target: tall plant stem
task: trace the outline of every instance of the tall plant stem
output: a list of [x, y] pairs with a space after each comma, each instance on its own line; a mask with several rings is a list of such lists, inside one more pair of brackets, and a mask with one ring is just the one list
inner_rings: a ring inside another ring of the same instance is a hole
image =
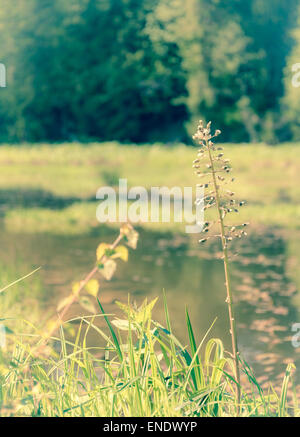
[[223, 218], [220, 200], [219, 189], [217, 182], [215, 169], [213, 159], [208, 141], [206, 141], [206, 144], [208, 151], [212, 174], [215, 193], [216, 204], [218, 212], [221, 236], [222, 243], [224, 267], [225, 281], [227, 296], [226, 303], [227, 301], [229, 315], [230, 325], [230, 330], [232, 346], [232, 351], [234, 362], [235, 367], [236, 387], [236, 393], [238, 405], [238, 411], [239, 413], [239, 408], [241, 396], [240, 375], [239, 362], [239, 356], [236, 325], [234, 314], [233, 300], [230, 277], [229, 268], [228, 252], [226, 239], [225, 232], [224, 220]]
[[[80, 283], [79, 289], [78, 289], [76, 294], [73, 294], [69, 302], [59, 314], [56, 322], [49, 332], [48, 331], [43, 341], [39, 346], [39, 348], [44, 345], [49, 341], [51, 337], [58, 329], [62, 325], [65, 316], [75, 301], [77, 301], [79, 295], [86, 285], [95, 274], [98, 270], [98, 266], [95, 266], [84, 279]], [[123, 236], [120, 231], [120, 233], [113, 243], [111, 244], [110, 249], [115, 249], [119, 244], [123, 238]], [[101, 259], [97, 262], [103, 262], [107, 259], [104, 254]]]

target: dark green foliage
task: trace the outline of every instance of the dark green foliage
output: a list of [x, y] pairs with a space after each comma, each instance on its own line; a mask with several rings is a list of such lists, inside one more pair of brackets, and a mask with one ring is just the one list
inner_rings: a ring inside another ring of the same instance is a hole
[[[12, 132], [7, 133], [9, 139], [16, 141], [27, 141], [89, 139], [105, 140], [114, 138], [123, 141], [150, 141], [161, 139], [164, 131], [174, 140], [183, 139], [182, 125], [187, 115], [185, 105], [173, 103], [174, 98], [186, 95], [184, 74], [180, 66], [181, 62], [176, 43], [154, 43], [145, 30], [147, 18], [154, 1], [143, 1], [143, 9], [139, 0], [89, 0], [47, 0], [42, 2], [18, 0], [19, 9], [11, 13], [8, 6], [1, 19], [9, 21], [0, 35], [14, 47], [14, 55], [8, 54], [5, 60], [13, 75], [5, 93], [13, 101], [10, 105]], [[3, 118], [1, 128], [5, 129], [8, 120]]]
[[118, 140], [124, 142], [183, 141], [188, 138], [185, 129], [189, 131], [196, 118], [213, 119], [224, 133], [224, 141], [261, 141], [274, 142], [295, 137], [297, 129], [292, 128], [297, 122], [291, 114], [288, 118], [286, 108], [294, 107], [288, 83], [284, 81], [286, 68], [293, 45], [291, 30], [296, 25], [298, 0], [235, 0], [228, 2], [213, 0], [75, 0], [15, 0], [13, 9], [10, 0], [2, 0], [0, 15], [1, 61], [7, 66], [7, 88], [0, 90], [0, 141], [18, 142], [27, 141]]

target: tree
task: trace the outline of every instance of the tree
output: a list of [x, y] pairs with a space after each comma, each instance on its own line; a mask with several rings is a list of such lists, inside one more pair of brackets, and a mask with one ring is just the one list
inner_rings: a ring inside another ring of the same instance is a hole
[[290, 130], [290, 137], [283, 139], [292, 139], [296, 141], [300, 141], [300, 98], [299, 100], [300, 92], [299, 68], [300, 58], [300, 5], [297, 12], [297, 27], [292, 30], [291, 35], [294, 41], [294, 45], [290, 55], [287, 60], [287, 63], [285, 71], [285, 93], [282, 99], [282, 114], [284, 126], [289, 126]]
[[45, 140], [56, 141], [78, 139], [118, 140], [139, 142], [170, 139], [179, 140], [184, 138], [183, 123], [187, 116], [184, 105], [176, 103], [175, 99], [186, 93], [184, 76], [181, 71], [181, 61], [176, 43], [161, 41], [154, 43], [145, 29], [148, 15], [152, 12], [152, 1], [144, 0], [142, 4], [137, 0], [46, 0], [42, 2], [31, 0], [29, 9], [23, 0], [18, 0], [19, 9], [10, 19], [18, 30], [14, 35], [14, 45], [19, 48], [14, 54], [13, 113], [18, 123], [12, 123], [15, 140], [40, 141]]
[[[288, 81], [284, 82], [285, 66], [292, 47], [290, 31], [295, 25], [295, 10], [298, 0], [234, 0], [227, 2], [216, 0], [43, 0], [15, 0], [13, 9], [9, 0], [3, 0], [0, 15], [1, 61], [7, 65], [8, 87], [1, 90], [0, 111], [0, 141], [12, 141], [117, 140], [127, 142], [178, 141], [187, 140], [186, 131], [192, 133], [197, 119], [214, 120], [222, 130], [224, 141], [265, 141], [273, 143], [280, 139], [288, 139], [297, 132], [297, 103]], [[295, 34], [295, 47], [288, 64], [298, 57], [299, 35]]]

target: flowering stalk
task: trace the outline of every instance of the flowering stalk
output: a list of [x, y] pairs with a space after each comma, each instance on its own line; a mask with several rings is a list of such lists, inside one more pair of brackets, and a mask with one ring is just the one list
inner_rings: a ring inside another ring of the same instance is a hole
[[[88, 283], [98, 271], [98, 265], [96, 265], [89, 273], [85, 278], [85, 279], [80, 282], [75, 294], [74, 292], [70, 294], [69, 299], [67, 303], [59, 314], [56, 323], [52, 326], [50, 331], [48, 332], [45, 341], [49, 340], [51, 337], [64, 322], [64, 318], [73, 304], [77, 301], [81, 292], [85, 287]], [[123, 238], [123, 235], [120, 233], [111, 246], [110, 249], [113, 250], [117, 247]], [[104, 253], [99, 261], [104, 263], [108, 258]]]
[[[209, 122], [205, 128], [201, 120], [193, 139], [198, 140], [201, 147], [198, 152], [198, 156], [193, 165], [199, 177], [208, 177], [207, 181], [199, 186], [207, 189], [211, 186], [211, 190], [204, 198], [204, 210], [215, 206], [217, 211], [217, 220], [214, 222], [206, 222], [203, 231], [208, 234], [216, 224], [219, 230], [217, 235], [211, 235], [211, 232], [208, 237], [200, 240], [201, 243], [206, 242], [209, 238], [216, 237], [220, 238], [222, 246], [224, 268], [225, 282], [227, 296], [226, 301], [228, 308], [232, 349], [232, 354], [234, 362], [236, 385], [236, 392], [238, 407], [238, 412], [241, 396], [240, 374], [239, 363], [239, 356], [236, 325], [234, 313], [234, 307], [229, 268], [229, 262], [228, 243], [235, 237], [240, 238], [247, 233], [241, 229], [248, 224], [233, 226], [226, 226], [225, 221], [227, 214], [234, 212], [238, 212], [237, 203], [242, 206], [244, 202], [238, 202], [233, 199], [234, 194], [232, 191], [222, 189], [221, 185], [225, 185], [233, 180], [228, 181], [226, 177], [230, 172], [231, 168], [228, 159], [223, 159], [222, 147], [216, 147], [212, 140], [221, 133], [218, 129], [212, 136]], [[200, 160], [204, 158], [207, 160], [206, 166], [209, 171], [205, 172], [200, 170]]]
[[119, 258], [126, 262], [128, 259], [128, 248], [119, 244], [124, 241], [127, 246], [133, 249], [136, 249], [138, 238], [138, 233], [129, 223], [125, 223], [121, 226], [119, 234], [112, 244], [100, 243], [98, 246], [96, 253], [96, 264], [86, 277], [82, 281], [73, 284], [72, 292], [66, 297], [61, 300], [57, 309], [58, 313], [58, 317], [55, 322], [50, 324], [50, 328], [44, 333], [42, 342], [34, 351], [35, 355], [41, 352], [53, 335], [60, 327], [64, 323], [64, 319], [69, 310], [74, 303], [77, 302], [85, 309], [92, 312], [96, 312], [92, 303], [86, 295], [83, 301], [81, 297], [83, 291], [92, 296], [97, 298], [99, 287], [99, 281], [92, 279], [98, 271], [106, 280], [110, 280], [114, 274], [116, 269], [116, 264], [115, 259]]

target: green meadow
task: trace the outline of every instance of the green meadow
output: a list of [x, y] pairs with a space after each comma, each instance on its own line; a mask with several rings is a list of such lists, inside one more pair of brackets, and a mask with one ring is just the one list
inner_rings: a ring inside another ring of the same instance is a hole
[[[50, 232], [79, 233], [97, 225], [95, 214], [95, 205], [89, 201], [95, 199], [97, 188], [104, 186], [117, 186], [120, 178], [127, 178], [128, 187], [142, 186], [149, 190], [151, 186], [183, 187], [187, 186], [194, 187], [198, 181], [192, 169], [192, 162], [196, 155], [196, 148], [182, 145], [168, 146], [162, 144], [135, 146], [120, 145], [116, 143], [110, 143], [82, 145], [76, 144], [46, 145], [1, 146], [0, 154], [0, 184], [2, 195], [10, 198], [10, 205], [5, 209], [4, 218], [5, 224], [10, 230], [27, 232]], [[300, 221], [300, 157], [298, 151], [299, 144], [288, 144], [272, 147], [263, 144], [241, 145], [225, 144], [225, 155], [230, 157], [236, 180], [231, 186], [239, 200], [247, 200], [247, 208], [240, 209], [240, 220], [251, 221], [252, 226], [259, 225], [273, 226], [285, 229], [298, 229]], [[183, 228], [177, 224], [155, 224], [147, 223], [145, 227], [181, 231]], [[54, 205], [65, 200], [67, 205], [62, 209], [57, 209]], [[47, 207], [47, 198], [54, 203], [51, 208]], [[72, 201], [68, 206], [68, 198]]]

